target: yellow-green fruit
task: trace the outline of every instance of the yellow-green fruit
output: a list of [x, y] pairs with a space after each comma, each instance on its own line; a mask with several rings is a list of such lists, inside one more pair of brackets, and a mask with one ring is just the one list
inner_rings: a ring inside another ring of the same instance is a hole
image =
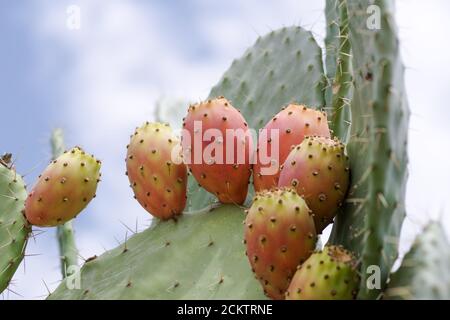
[[299, 267], [292, 280], [286, 293], [286, 300], [344, 300], [355, 299], [360, 280], [356, 267], [356, 262], [354, 257], [350, 252], [339, 246], [326, 246], [323, 250], [313, 254]]
[[87, 205], [95, 196], [98, 183], [100, 180], [100, 172], [101, 162], [85, 152], [80, 147], [76, 147], [67, 151], [50, 163], [50, 164], [39, 177], [37, 182], [30, 193], [25, 204], [25, 212], [27, 220], [34, 225], [45, 227], [60, 225], [76, 217]]

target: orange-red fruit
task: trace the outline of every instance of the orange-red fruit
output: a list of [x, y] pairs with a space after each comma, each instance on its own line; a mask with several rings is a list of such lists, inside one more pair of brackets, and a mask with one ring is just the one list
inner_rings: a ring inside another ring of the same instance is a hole
[[254, 199], [253, 203], [249, 209], [245, 221], [245, 235], [246, 253], [253, 271], [263, 287], [266, 295], [273, 299], [284, 299], [284, 295], [299, 264], [303, 263], [311, 254], [315, 248], [316, 238], [314, 223], [309, 210], [303, 199], [292, 189], [274, 189], [270, 191], [264, 191], [257, 194]]
[[187, 182], [187, 169], [181, 158], [181, 148], [179, 140], [173, 132], [168, 124], [156, 123], [149, 123], [147, 122], [135, 131], [128, 146], [126, 162], [127, 174], [136, 199], [147, 211], [157, 218], [165, 220], [172, 218], [182, 213], [186, 204]]
[[239, 111], [233, 107], [227, 99], [221, 97], [190, 106], [186, 117], [183, 123], [182, 144], [184, 158], [198, 183], [209, 192], [217, 196], [220, 202], [242, 204], [246, 198], [251, 170], [252, 139], [246, 121]]
[[[326, 137], [330, 137], [330, 131], [328, 125], [326, 113], [305, 107], [304, 105], [290, 104], [282, 110], [267, 123], [263, 130], [268, 130], [265, 136], [260, 133], [258, 144], [257, 155], [258, 153], [257, 162], [254, 166], [254, 178], [253, 178], [255, 190], [259, 191], [277, 186], [280, 173], [279, 168], [284, 162], [293, 146], [300, 144], [306, 135], [318, 135]], [[271, 166], [269, 159], [274, 160], [273, 164], [277, 169], [275, 173], [269, 175], [264, 173], [263, 169]], [[279, 150], [279, 158], [277, 162], [274, 144], [278, 142], [274, 133], [278, 130], [279, 140], [278, 146]], [[262, 153], [264, 143], [268, 154]]]
[[95, 196], [98, 183], [100, 180], [100, 171], [101, 163], [91, 155], [87, 154], [80, 147], [76, 147], [66, 152], [50, 163], [40, 176], [26, 200], [25, 207], [25, 214], [28, 221], [32, 224], [37, 226], [46, 227], [54, 226], [62, 224], [76, 217], [87, 205]]
[[345, 154], [345, 146], [337, 140], [323, 137], [312, 136], [305, 138], [303, 142], [292, 150], [282, 167], [279, 182], [280, 187], [290, 186], [295, 188], [299, 194], [304, 198], [308, 206], [313, 212], [317, 233], [321, 233], [326, 226], [332, 222], [345, 197], [349, 184], [349, 167], [348, 158]]

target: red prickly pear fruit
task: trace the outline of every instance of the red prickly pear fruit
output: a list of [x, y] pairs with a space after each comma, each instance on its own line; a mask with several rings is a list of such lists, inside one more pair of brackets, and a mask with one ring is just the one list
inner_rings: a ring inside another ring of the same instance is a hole
[[233, 107], [227, 99], [220, 97], [188, 107], [187, 115], [183, 123], [182, 145], [184, 158], [197, 182], [205, 189], [216, 196], [223, 203], [242, 204], [246, 199], [251, 171], [252, 139], [247, 123], [239, 111]]
[[326, 226], [332, 222], [346, 195], [349, 184], [349, 168], [348, 157], [344, 154], [345, 147], [339, 140], [315, 136], [305, 138], [303, 142], [292, 150], [283, 165], [280, 173], [279, 186], [284, 187], [288, 186], [296, 188], [298, 194], [304, 198], [308, 206], [312, 211], [316, 227], [317, 234], [321, 233]]
[[68, 151], [64, 152], [61, 156], [51, 162], [41, 175], [26, 199], [25, 206], [25, 214], [28, 221], [34, 225], [44, 227], [50, 227], [62, 224], [76, 217], [88, 204], [95, 196], [97, 186], [101, 176], [100, 172], [101, 162], [85, 152], [80, 147], [76, 147]]
[[286, 300], [348, 300], [355, 299], [358, 290], [360, 279], [356, 268], [357, 264], [353, 254], [339, 246], [326, 246], [323, 250], [312, 254], [297, 270], [292, 280], [286, 293]]
[[[280, 173], [279, 167], [283, 164], [293, 146], [300, 144], [307, 135], [317, 135], [330, 137], [330, 131], [328, 125], [326, 113], [316, 110], [308, 108], [303, 105], [294, 104], [290, 104], [284, 108], [267, 123], [260, 133], [257, 152], [257, 160], [253, 168], [254, 173], [253, 180], [255, 191], [267, 190], [277, 186]], [[268, 172], [271, 174], [267, 174], [269, 168], [274, 168]], [[276, 156], [278, 152], [278, 160]]]
[[267, 296], [273, 299], [284, 299], [284, 295], [295, 272], [298, 265], [305, 261], [315, 249], [316, 237], [314, 222], [305, 201], [292, 189], [283, 188], [260, 192], [256, 195], [252, 204], [247, 213], [245, 221], [245, 231], [244, 242], [246, 246], [246, 254], [256, 277], [261, 283]]
[[187, 169], [182, 160], [180, 142], [168, 124], [156, 123], [151, 123], [147, 122], [135, 131], [127, 148], [127, 156], [126, 160], [127, 174], [136, 199], [148, 212], [159, 219], [166, 220], [182, 214], [186, 204], [187, 190]]

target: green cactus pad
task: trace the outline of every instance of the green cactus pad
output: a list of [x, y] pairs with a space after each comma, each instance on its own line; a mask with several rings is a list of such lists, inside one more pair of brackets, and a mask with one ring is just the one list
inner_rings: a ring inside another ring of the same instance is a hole
[[179, 98], [161, 97], [155, 102], [154, 120], [157, 122], [168, 123], [173, 130], [178, 130], [182, 128], [183, 118], [186, 114], [186, 111], [191, 102], [190, 100]]
[[332, 121], [331, 129], [333, 130], [333, 134], [346, 144], [348, 137], [351, 124], [351, 115], [350, 104], [353, 91], [352, 74], [351, 57], [352, 53], [348, 33], [349, 29], [347, 11], [347, 5], [346, 0], [327, 0], [325, 10], [327, 31], [325, 41], [326, 56], [325, 60], [327, 83], [325, 94], [327, 110], [330, 115], [329, 119]]
[[410, 250], [405, 256], [399, 269], [392, 275], [387, 289], [384, 295], [385, 299], [419, 299], [450, 300], [450, 278], [447, 273], [450, 269], [450, 256], [449, 249], [450, 245], [446, 237], [445, 232], [440, 224], [436, 222], [431, 222], [416, 239]]
[[23, 180], [21, 176], [11, 169], [0, 163], [0, 293], [7, 287], [17, 268], [23, 259], [30, 228], [22, 212], [24, 208], [24, 203], [27, 196], [26, 188]]
[[210, 210], [206, 210], [193, 214], [185, 214], [178, 221], [158, 222], [152, 227], [132, 237], [119, 247], [105, 253], [97, 258], [85, 263], [80, 272], [81, 278], [81, 289], [68, 290], [65, 280], [48, 299], [265, 299], [262, 288], [252, 274], [245, 253], [245, 247], [242, 243], [244, 211], [233, 205], [226, 205]]
[[[300, 27], [288, 27], [273, 31], [264, 37], [260, 37], [252, 47], [248, 49], [240, 59], [235, 60], [219, 82], [211, 91], [209, 98], [223, 96], [232, 101], [233, 106], [240, 110], [246, 119], [250, 128], [258, 130], [264, 126], [272, 116], [280, 111], [282, 107], [292, 102], [296, 102], [316, 108], [321, 108], [325, 107], [324, 96], [324, 90], [325, 84], [323, 72], [322, 53], [311, 32], [307, 31]], [[197, 184], [193, 180], [189, 187], [190, 192], [189, 206], [194, 209], [200, 209], [213, 202], [215, 198], [203, 190], [199, 193]], [[251, 190], [247, 199], [251, 199], [252, 193]]]
[[338, 55], [340, 46], [339, 31], [341, 23], [339, 18], [340, 14], [339, 4], [339, 0], [326, 0], [325, 7], [326, 30], [325, 43], [325, 64], [326, 74], [327, 80], [331, 80], [328, 84], [326, 89], [326, 93], [325, 97], [327, 106], [331, 106], [332, 93], [332, 89], [331, 85], [333, 80], [336, 73]]
[[403, 79], [404, 71], [399, 52], [399, 43], [393, 16], [391, 1], [375, 1], [381, 13], [381, 28], [369, 30], [367, 26], [368, 17], [367, 9], [374, 1], [364, 1], [348, 0], [349, 37], [353, 52], [354, 90], [351, 106], [352, 119], [351, 136], [347, 147], [351, 165], [352, 182], [344, 209], [338, 216], [332, 231], [331, 243], [340, 244], [359, 255], [361, 262], [362, 283], [358, 297], [362, 299], [374, 299], [380, 296], [381, 290], [370, 290], [365, 286], [368, 275], [367, 268], [372, 265], [380, 266], [381, 272], [381, 280], [383, 289], [392, 266], [398, 255], [398, 245], [400, 230], [405, 214], [404, 198], [407, 175], [407, 140], [409, 113]]

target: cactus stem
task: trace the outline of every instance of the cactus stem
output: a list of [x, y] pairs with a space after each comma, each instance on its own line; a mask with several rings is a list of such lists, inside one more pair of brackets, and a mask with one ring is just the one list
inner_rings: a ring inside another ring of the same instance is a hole
[[[64, 224], [57, 227], [57, 237], [59, 245], [60, 258], [61, 264], [61, 272], [64, 279], [66, 277], [71, 266], [78, 266], [78, 251], [76, 247], [75, 239], [74, 234], [74, 230], [72, 225], [72, 221], [69, 221]], [[61, 129], [55, 129], [52, 134], [51, 139], [52, 155], [53, 159], [55, 159], [62, 154], [63, 154], [65, 149], [63, 133]]]

